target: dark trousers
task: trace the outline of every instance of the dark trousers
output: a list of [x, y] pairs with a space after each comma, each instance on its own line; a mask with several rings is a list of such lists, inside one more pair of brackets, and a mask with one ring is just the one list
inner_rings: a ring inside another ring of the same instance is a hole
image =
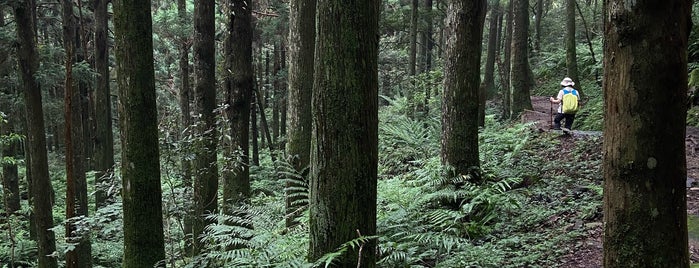
[[556, 129], [560, 129], [562, 120], [565, 119], [565, 128], [571, 129], [573, 122], [575, 118], [575, 114], [569, 114], [557, 113], [554, 119], [554, 128]]

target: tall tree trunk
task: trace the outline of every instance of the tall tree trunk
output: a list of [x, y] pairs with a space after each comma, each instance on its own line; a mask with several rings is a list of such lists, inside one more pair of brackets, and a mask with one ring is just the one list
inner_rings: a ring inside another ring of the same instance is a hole
[[[316, 260], [325, 254], [334, 250], [344, 243], [360, 236], [372, 236], [376, 234], [376, 226], [378, 131], [378, 42], [379, 0], [348, 1], [338, 0], [322, 0], [317, 2], [315, 56], [314, 91], [312, 98], [313, 130], [311, 147], [310, 204], [310, 245], [309, 256], [311, 260]], [[349, 248], [337, 263], [337, 267], [376, 267], [376, 240], [372, 239], [361, 247], [361, 253], [355, 248]]]
[[[310, 165], [311, 120], [311, 98], [313, 90], [313, 86], [315, 31], [315, 14], [316, 2], [312, 0], [292, 0], [290, 4], [289, 41], [289, 61], [288, 116], [289, 131], [288, 136], [288, 142], [286, 147], [289, 160], [298, 173], [302, 174], [304, 170]], [[302, 185], [286, 182], [286, 226], [290, 227], [296, 224], [296, 219], [299, 214], [297, 210], [301, 207], [298, 203], [300, 199], [298, 197], [299, 191], [295, 190]]]
[[116, 67], [119, 98], [119, 109], [122, 156], [121, 167], [123, 186], [124, 255], [123, 268], [138, 267], [152, 267], [165, 258], [162, 213], [162, 199], [160, 174], [158, 132], [153, 58], [151, 4], [150, 0], [114, 0], [113, 4], [114, 14]]
[[511, 45], [512, 41], [513, 19], [513, 7], [514, 9], [513, 0], [509, 0], [506, 8], [505, 21], [504, 45], [504, 52], [502, 66], [504, 77], [502, 85], [503, 110], [502, 119], [510, 119], [512, 115], [511, 104], [511, 96], [512, 92], [510, 75], [511, 73], [511, 55], [512, 47]]
[[531, 110], [532, 106], [530, 95], [531, 80], [530, 73], [530, 68], [528, 54], [529, 19], [528, 14], [529, 0], [512, 0], [513, 4], [513, 21], [512, 44], [512, 55], [510, 81], [511, 79], [511, 112], [512, 116], [517, 116], [526, 109]]
[[250, 196], [249, 155], [249, 130], [250, 106], [253, 87], [252, 46], [252, 30], [250, 2], [243, 0], [231, 0], [231, 12], [228, 26], [229, 34], [227, 41], [230, 50], [226, 51], [229, 73], [227, 77], [227, 85], [226, 104], [228, 104], [227, 113], [228, 119], [231, 123], [230, 132], [231, 141], [228, 149], [229, 159], [233, 162], [233, 166], [227, 168], [224, 178], [223, 198], [224, 202], [223, 209], [224, 213], [231, 213], [241, 203], [247, 202]]
[[452, 0], [448, 6], [446, 24], [447, 34], [454, 36], [447, 41], [445, 52], [445, 62], [444, 93], [442, 99], [442, 112], [441, 156], [442, 164], [453, 168], [451, 176], [475, 174], [474, 170], [480, 167], [478, 143], [478, 103], [480, 76], [480, 65], [483, 25], [487, 8], [486, 0], [473, 1], [463, 0]]
[[646, 0], [633, 2], [618, 0], [604, 1], [605, 14], [604, 77], [605, 116], [603, 169], [604, 173], [604, 267], [689, 267], [685, 184], [686, 180], [685, 127], [687, 80], [687, 60], [688, 38], [691, 27], [691, 11], [692, 1], [650, 1]]
[[195, 98], [194, 107], [195, 113], [201, 115], [196, 130], [199, 137], [195, 145], [195, 153], [194, 168], [195, 172], [194, 188], [195, 218], [193, 222], [193, 255], [197, 254], [203, 248], [197, 238], [203, 233], [205, 226], [213, 222], [204, 219], [206, 214], [215, 214], [217, 210], [218, 186], [217, 149], [217, 136], [214, 109], [216, 108], [215, 61], [215, 2], [208, 0], [196, 0], [194, 11], [194, 49]]
[[[424, 57], [423, 72], [427, 72], [431, 71], [432, 67], [432, 52], [434, 44], [432, 35], [433, 33], [433, 0], [425, 0], [425, 22], [426, 28], [423, 34], [423, 46], [425, 47], [425, 51], [423, 54]], [[430, 95], [428, 91], [427, 93], [428, 97]]]
[[[183, 37], [180, 41], [179, 48], [180, 87], [178, 99], [181, 113], [181, 120], [180, 131], [184, 137], [188, 136], [188, 131], [192, 124], [192, 119], [190, 113], [190, 94], [191, 88], [190, 83], [189, 54], [191, 38], [187, 37]], [[192, 185], [192, 176], [191, 163], [186, 155], [181, 158], [182, 174], [182, 178], [183, 184], [189, 187]], [[186, 0], [177, 0], [178, 15], [180, 25], [184, 25], [188, 24], [186, 7], [187, 3]]]
[[[250, 130], [251, 136], [251, 165], [260, 166], [259, 153], [259, 131], [257, 115], [257, 108], [258, 102], [255, 98], [251, 96], [250, 122], [251, 126]], [[255, 78], [253, 78], [253, 82], [255, 83]]]
[[[272, 135], [273, 143], [275, 148], [279, 148], [280, 126], [280, 109], [282, 100], [281, 77], [281, 68], [282, 55], [281, 57], [282, 45], [280, 40], [279, 43], [274, 45], [273, 77], [272, 80], [273, 93], [272, 112]], [[281, 39], [281, 37], [277, 37], [277, 39]]]
[[[543, 18], [543, 0], [536, 0], [535, 24], [535, 28], [536, 36], [534, 42], [534, 49], [538, 54], [541, 50], [541, 39], [542, 35], [541, 31], [542, 31], [541, 23]], [[574, 16], [573, 19], [574, 21]]]
[[13, 10], [15, 19], [18, 47], [18, 60], [24, 94], [27, 126], [27, 138], [29, 145], [28, 151], [31, 156], [30, 164], [32, 189], [32, 211], [35, 218], [36, 226], [38, 253], [38, 268], [49, 268], [58, 267], [57, 262], [53, 254], [56, 249], [55, 242], [55, 235], [51, 229], [53, 227], [52, 202], [51, 198], [53, 191], [49, 175], [42, 103], [41, 88], [35, 78], [39, 63], [39, 57], [35, 40], [35, 30], [33, 12], [36, 3], [32, 0], [14, 2]]
[[419, 0], [411, 0], [411, 11], [410, 34], [410, 45], [408, 55], [409, 53], [409, 62], [408, 71], [410, 76], [414, 76], [416, 74], [417, 56], [417, 47], [418, 25], [418, 12]]
[[575, 87], [581, 94], [581, 84], [579, 80], [578, 74], [576, 48], [576, 23], [575, 18], [576, 10], [575, 6], [576, 4], [576, 0], [566, 0], [566, 58], [567, 76], [571, 78], [575, 83]]
[[64, 87], [65, 122], [66, 194], [66, 242], [75, 244], [75, 249], [66, 251], [66, 267], [92, 267], [90, 238], [89, 232], [79, 231], [77, 220], [88, 215], [87, 193], [85, 167], [86, 161], [84, 145], [83, 116], [83, 107], [81, 101], [81, 88], [78, 83], [74, 82], [72, 68], [77, 59], [76, 51], [79, 47], [78, 26], [74, 19], [73, 0], [62, 0], [63, 12], [63, 42], [66, 53], [65, 60], [65, 67], [66, 73]]
[[[9, 215], [21, 209], [20, 202], [19, 177], [17, 161], [5, 161], [1, 160], [6, 157], [9, 158], [15, 158], [18, 156], [19, 140], [14, 140], [0, 147], [0, 162], [3, 171], [1, 176], [3, 179], [2, 184], [5, 201], [5, 210]], [[0, 117], [0, 137], [4, 136], [8, 138], [9, 134], [17, 133], [18, 118], [21, 116], [17, 106], [3, 101], [2, 106], [10, 108], [4, 111], [6, 118]], [[12, 68], [9, 64], [9, 48], [2, 48], [0, 51], [0, 76], [3, 77], [7, 75]], [[0, 7], [0, 27], [6, 26], [4, 8]], [[17, 94], [16, 90], [12, 87], [6, 87], [1, 91], [9, 96]]]
[[[283, 73], [287, 73], [286, 58], [287, 46], [286, 41], [282, 37], [281, 48], [280, 68], [279, 91], [281, 92], [280, 97], [281, 95], [279, 110], [279, 134], [283, 139], [280, 140], [277, 148], [284, 148], [286, 140], [287, 128], [286, 122], [287, 120], [288, 93], [287, 91], [288, 87], [287, 78], [283, 77]], [[288, 29], [283, 32], [287, 33]]]
[[484, 78], [480, 87], [479, 88], [479, 106], [478, 115], [479, 126], [485, 126], [485, 108], [486, 100], [490, 98], [495, 94], [494, 75], [495, 61], [497, 46], [498, 20], [499, 14], [499, 0], [497, 0], [490, 6], [489, 29], [488, 34], [487, 53], [485, 65], [485, 69]]
[[109, 198], [106, 193], [105, 189], [110, 183], [114, 169], [114, 140], [112, 126], [112, 114], [109, 63], [108, 28], [108, 0], [95, 0], [95, 67], [97, 74], [97, 78], [95, 96], [96, 103], [95, 107], [96, 111], [95, 155], [95, 163], [96, 169], [95, 178], [97, 183], [95, 195], [96, 209], [104, 206]]

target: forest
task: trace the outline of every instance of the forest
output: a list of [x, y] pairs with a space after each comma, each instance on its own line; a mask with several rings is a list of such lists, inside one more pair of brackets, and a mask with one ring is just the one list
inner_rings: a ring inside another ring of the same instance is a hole
[[699, 33], [699, 4], [689, 0], [80, 0], [2, 0], [0, 12], [0, 268], [39, 267], [450, 267], [699, 267]]

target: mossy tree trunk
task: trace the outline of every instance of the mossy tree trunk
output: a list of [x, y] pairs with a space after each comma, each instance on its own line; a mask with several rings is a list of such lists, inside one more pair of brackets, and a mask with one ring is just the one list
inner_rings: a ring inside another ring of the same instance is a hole
[[[311, 109], [311, 99], [313, 87], [313, 74], [315, 35], [315, 16], [316, 2], [312, 0], [292, 0], [290, 4], [289, 43], [289, 86], [288, 91], [289, 95], [288, 102], [289, 106], [287, 112], [288, 116], [288, 142], [286, 147], [290, 162], [299, 174], [309, 167], [310, 161], [311, 125], [312, 120]], [[286, 226], [290, 227], [296, 224], [296, 218], [299, 214], [298, 210], [301, 206], [297, 205], [299, 191], [294, 189], [302, 185], [286, 182]]]
[[78, 26], [74, 19], [73, 11], [74, 7], [72, 0], [62, 0], [63, 17], [63, 43], [65, 51], [65, 69], [66, 73], [64, 82], [65, 128], [66, 199], [66, 242], [75, 244], [74, 249], [66, 252], [66, 268], [92, 267], [91, 255], [90, 232], [79, 231], [77, 220], [81, 217], [88, 217], [87, 195], [85, 146], [83, 108], [81, 101], [81, 88], [78, 82], [74, 82], [72, 68], [79, 58], [76, 52], [79, 48]]
[[441, 146], [441, 158], [442, 164], [451, 168], [450, 176], [466, 175], [472, 174], [473, 168], [480, 168], [478, 141], [479, 90], [480, 78], [480, 66], [482, 33], [487, 5], [485, 0], [474, 1], [460, 0], [451, 0], [447, 10], [446, 28], [448, 36], [445, 52], [444, 93], [442, 97], [442, 123]]
[[[376, 234], [377, 168], [378, 158], [378, 42], [379, 0], [344, 1], [340, 0], [321, 0], [317, 2], [315, 55], [314, 90], [312, 99], [313, 127], [311, 146], [310, 219], [310, 245], [309, 256], [311, 260], [316, 260], [325, 254], [336, 250], [340, 245], [359, 236], [371, 236]], [[376, 267], [376, 241], [372, 239], [363, 245], [361, 255], [357, 249], [350, 249], [336, 262], [336, 267], [368, 267]]]
[[43, 112], [41, 88], [35, 77], [39, 64], [39, 57], [35, 40], [33, 12], [36, 6], [33, 0], [12, 2], [16, 26], [18, 62], [23, 87], [27, 130], [28, 152], [31, 157], [29, 164], [31, 172], [32, 206], [37, 237], [38, 254], [38, 268], [51, 268], [58, 267], [57, 261], [53, 254], [56, 249], [55, 240], [55, 235], [51, 228], [53, 228], [52, 202], [51, 198], [53, 191], [49, 175]]
[[503, 102], [502, 119], [510, 119], [512, 114], [511, 111], [511, 82], [510, 78], [511, 68], [512, 35], [513, 21], [513, 0], [509, 0], [507, 4], [505, 18], [505, 25], [503, 49], [503, 63], [502, 61], [503, 72], [502, 70], [504, 80], [502, 84], [502, 94]]
[[566, 58], [567, 76], [571, 78], [575, 82], [575, 86], [576, 90], [578, 90], [580, 94], [582, 93], [578, 73], [576, 45], [576, 0], [566, 0]]
[[114, 10], [115, 48], [119, 102], [119, 118], [122, 154], [121, 159], [123, 210], [124, 253], [123, 268], [138, 267], [153, 267], [165, 258], [162, 213], [162, 198], [160, 174], [158, 132], [153, 58], [151, 0], [114, 0], [113, 5]]
[[691, 27], [691, 0], [669, 1], [635, 1], [612, 0], [604, 2], [605, 17], [604, 72], [605, 123], [603, 168], [604, 172], [604, 267], [689, 267], [686, 201], [685, 117], [686, 111], [688, 37]]
[[250, 196], [249, 151], [249, 132], [250, 106], [253, 89], [252, 44], [252, 38], [253, 32], [252, 27], [251, 2], [243, 0], [231, 0], [228, 26], [229, 34], [227, 41], [230, 50], [226, 51], [228, 67], [226, 100], [227, 108], [227, 116], [230, 123], [230, 147], [226, 150], [229, 155], [228, 161], [232, 161], [232, 165], [227, 167], [224, 176], [224, 183], [223, 196], [224, 202], [223, 209], [224, 213], [230, 213], [235, 209], [236, 205], [247, 201]]
[[[19, 175], [17, 161], [3, 161], [2, 158], [16, 158], [19, 152], [20, 144], [19, 139], [6, 144], [0, 146], [0, 165], [2, 168], [2, 183], [5, 205], [5, 210], [9, 215], [21, 209], [20, 202]], [[22, 115], [18, 106], [11, 103], [3, 101], [0, 104], [8, 109], [4, 111], [6, 117], [0, 119], [0, 137], [20, 133], [18, 128], [19, 120]], [[0, 76], [4, 77], [13, 69], [8, 62], [10, 48], [0, 48]], [[8, 96], [15, 96], [17, 93], [15, 87], [3, 87], [0, 91]], [[0, 7], [0, 27], [6, 26], [5, 17], [5, 11], [3, 7]]]
[[479, 117], [478, 115], [479, 126], [484, 126], [485, 122], [485, 110], [486, 100], [495, 94], [494, 74], [495, 66], [495, 61], [497, 46], [498, 21], [499, 15], [499, 0], [497, 0], [490, 5], [489, 29], [488, 34], [487, 50], [485, 66], [484, 78], [480, 87], [479, 88]]
[[193, 45], [195, 86], [194, 91], [194, 112], [200, 116], [195, 128], [197, 139], [194, 144], [195, 157], [193, 161], [194, 175], [194, 198], [195, 208], [192, 229], [193, 248], [191, 254], [196, 255], [203, 248], [198, 238], [203, 233], [205, 226], [213, 222], [205, 220], [206, 214], [215, 214], [218, 207], [218, 180], [217, 155], [217, 140], [216, 121], [214, 111], [216, 107], [215, 50], [215, 1], [205, 0], [196, 0], [194, 10], [194, 41]]
[[530, 95], [530, 90], [532, 78], [530, 76], [531, 71], [530, 68], [528, 55], [529, 19], [529, 0], [511, 0], [513, 4], [513, 25], [511, 51], [512, 55], [510, 79], [511, 83], [511, 101], [510, 105], [511, 115], [515, 117], [525, 110], [532, 110], [532, 105]]
[[97, 73], [96, 81], [95, 102], [96, 125], [95, 134], [95, 167], [97, 172], [95, 174], [96, 187], [95, 196], [96, 208], [103, 206], [107, 201], [108, 197], [105, 190], [112, 177], [114, 164], [114, 142], [112, 124], [112, 111], [110, 83], [108, 35], [108, 0], [94, 0], [95, 26], [95, 70]]

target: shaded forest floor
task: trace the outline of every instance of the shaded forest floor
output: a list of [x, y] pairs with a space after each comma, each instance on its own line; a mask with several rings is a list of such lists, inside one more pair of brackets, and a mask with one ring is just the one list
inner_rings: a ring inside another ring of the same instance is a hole
[[[555, 116], [556, 104], [552, 106], [548, 100], [548, 96], [532, 96], [533, 111], [525, 111], [520, 121], [534, 123], [533, 127], [539, 132], [561, 140], [560, 150], [553, 155], [543, 155], [544, 159], [572, 161], [578, 161], [582, 163], [602, 163], [597, 161], [585, 161], [593, 158], [602, 159], [602, 133], [590, 131], [573, 131], [572, 136], [567, 136], [552, 130], [552, 111]], [[603, 237], [602, 208], [602, 202], [600, 198], [597, 208], [598, 215], [579, 218], [581, 213], [571, 213], [567, 215], [554, 215], [548, 221], [567, 223], [567, 226], [561, 226], [565, 230], [580, 232], [567, 246], [559, 267], [602, 267], [603, 253], [602, 241]], [[699, 224], [699, 128], [687, 127], [686, 140], [687, 175], [687, 210], [689, 221], [689, 236], [690, 258], [693, 263], [699, 263], [699, 233], [694, 226]], [[575, 168], [586, 168], [600, 174], [593, 176], [600, 178], [594, 184], [601, 188], [601, 167], [585, 166]], [[589, 148], [582, 150], [575, 143], [587, 144]], [[554, 178], [556, 174], [542, 174], [545, 178], [550, 176]], [[551, 150], [544, 150], [542, 154], [551, 154]], [[571, 217], [571, 219], [560, 221], [565, 217]]]

